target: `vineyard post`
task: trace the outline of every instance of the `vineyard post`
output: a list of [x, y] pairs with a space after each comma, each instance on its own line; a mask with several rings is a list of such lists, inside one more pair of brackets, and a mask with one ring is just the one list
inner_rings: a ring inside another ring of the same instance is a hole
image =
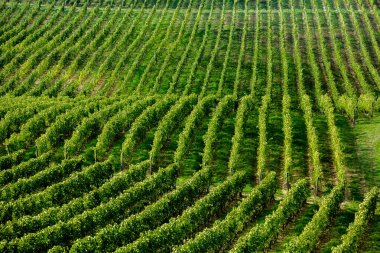
[[358, 116], [358, 111], [357, 106], [355, 106], [354, 111], [353, 126], [357, 125], [356, 124], [356, 119]]
[[36, 157], [38, 157], [38, 145], [37, 144], [35, 145], [36, 151]]
[[317, 176], [316, 180], [315, 184], [316, 182], [315, 189], [315, 195], [318, 196], [318, 192], [319, 182], [319, 176], [318, 178]]
[[94, 159], [96, 163], [97, 161], [97, 150], [95, 146], [94, 151]]
[[120, 158], [121, 168], [123, 171], [125, 167], [124, 165], [123, 156], [123, 152], [121, 152], [120, 154]]
[[290, 188], [289, 177], [289, 173], [287, 170], [286, 175], [286, 187], [288, 191]]
[[152, 158], [150, 155], [149, 162], [149, 175], [152, 175]]

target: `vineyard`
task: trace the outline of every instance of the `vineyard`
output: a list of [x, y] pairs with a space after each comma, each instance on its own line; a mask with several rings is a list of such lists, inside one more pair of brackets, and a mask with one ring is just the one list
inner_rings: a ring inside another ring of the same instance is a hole
[[372, 0], [122, 0], [0, 1], [0, 252], [335, 252], [380, 252], [380, 2]]

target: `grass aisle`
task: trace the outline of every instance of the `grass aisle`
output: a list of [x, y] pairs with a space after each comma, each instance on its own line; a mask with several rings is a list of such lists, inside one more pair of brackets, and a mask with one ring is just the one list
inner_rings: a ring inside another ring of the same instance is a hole
[[[362, 119], [357, 122], [357, 126], [353, 130], [356, 137], [356, 149], [357, 157], [362, 158], [357, 163], [358, 169], [363, 172], [366, 181], [369, 188], [371, 187], [380, 185], [380, 115], [376, 115], [372, 120], [368, 119]], [[361, 249], [365, 252], [380, 252], [380, 204], [378, 201], [376, 214], [372, 223], [366, 235], [367, 240], [366, 240]]]

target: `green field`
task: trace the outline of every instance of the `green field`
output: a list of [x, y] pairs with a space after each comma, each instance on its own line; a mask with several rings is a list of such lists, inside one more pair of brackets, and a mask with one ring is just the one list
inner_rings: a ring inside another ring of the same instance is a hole
[[0, 252], [285, 252], [380, 252], [380, 131], [380, 2], [372, 0], [183, 0], [51, 1], [12, 2], [0, 0]]

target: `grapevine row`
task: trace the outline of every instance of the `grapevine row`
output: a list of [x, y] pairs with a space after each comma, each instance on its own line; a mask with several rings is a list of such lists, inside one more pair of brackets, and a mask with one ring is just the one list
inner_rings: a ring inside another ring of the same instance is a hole
[[123, 166], [128, 163], [131, 159], [131, 155], [137, 145], [139, 140], [143, 139], [146, 135], [148, 131], [162, 119], [162, 115], [168, 111], [170, 107], [174, 104], [176, 100], [176, 96], [172, 95], [168, 95], [160, 101], [153, 105], [147, 108], [133, 123], [122, 145], [122, 149], [120, 155], [120, 161]]
[[171, 166], [157, 173], [143, 181], [134, 185], [134, 186], [117, 197], [109, 201], [70, 219], [65, 222], [59, 222], [52, 226], [50, 226], [35, 233], [30, 233], [20, 238], [15, 239], [2, 246], [4, 250], [15, 250], [25, 252], [45, 251], [55, 245], [70, 244], [70, 241], [79, 238], [96, 229], [110, 223], [114, 219], [120, 218], [126, 210], [135, 208], [134, 205], [140, 201], [151, 201], [169, 190], [173, 188], [179, 170], [175, 166]]
[[115, 115], [111, 118], [109, 120], [104, 126], [101, 133], [97, 139], [97, 143], [95, 149], [97, 154], [100, 158], [104, 158], [106, 152], [107, 152], [111, 145], [119, 135], [129, 129], [131, 125], [135, 120], [145, 109], [150, 107], [156, 101], [157, 97], [151, 96], [144, 99], [135, 103], [125, 110], [121, 111]]
[[[109, 16], [110, 8], [108, 7], [98, 19], [89, 22], [94, 23], [92, 26], [93, 27], [83, 28], [86, 24], [87, 20], [80, 26], [83, 26], [78, 30], [78, 34], [76, 33], [59, 46], [61, 48], [60, 53], [56, 54], [57, 62], [54, 66], [48, 66], [52, 69], [44, 75], [44, 69], [41, 69], [40, 73], [34, 74], [43, 80], [40, 84], [32, 88], [28, 93], [35, 95], [42, 93], [50, 95], [57, 95], [58, 91], [65, 84], [60, 80], [53, 82], [57, 75], [62, 71], [73, 56], [78, 54], [78, 53], [88, 41], [91, 41], [103, 22]], [[18, 88], [15, 92], [16, 96], [24, 92], [28, 89], [28, 85], [26, 88], [22, 89]], [[27, 80], [27, 85], [34, 82], [34, 78], [31, 76], [29, 80]], [[93, 9], [92, 15], [98, 16], [98, 9]], [[87, 31], [82, 37], [82, 31]], [[52, 83], [56, 83], [52, 86], [48, 86]], [[115, 12], [114, 16], [117, 15], [118, 12]]]
[[[342, 24], [344, 23], [343, 16], [339, 10], [339, 19], [343, 34], [344, 46], [346, 49], [346, 51], [350, 65], [356, 76], [363, 93], [367, 93], [372, 94], [373, 92], [372, 88], [370, 86], [367, 81], [366, 81], [360, 65], [357, 61], [353, 52], [353, 50], [351, 42], [349, 39], [350, 38], [347, 32], [347, 28]], [[337, 33], [335, 26], [332, 23], [332, 16], [329, 8], [325, 2], [324, 1], [324, 6], [327, 6], [325, 14], [328, 21], [330, 32], [330, 34], [335, 33]]]
[[198, 201], [191, 207], [187, 209], [178, 217], [153, 230], [148, 231], [142, 234], [140, 238], [132, 243], [124, 247], [119, 248], [114, 252], [142, 252], [155, 251], [159, 249], [164, 250], [168, 250], [173, 246], [180, 243], [190, 235], [195, 232], [207, 222], [212, 217], [216, 215], [232, 201], [234, 200], [241, 191], [246, 182], [246, 175], [242, 172], [238, 172], [217, 187], [210, 191], [210, 193]]
[[[41, 40], [45, 37], [43, 37], [50, 29], [54, 29], [53, 23], [54, 24], [58, 23], [58, 19], [62, 14], [64, 9], [62, 6], [59, 10], [55, 11], [55, 13], [44, 25], [37, 29], [33, 32], [31, 31], [27, 37], [19, 44], [12, 48], [8, 48], [6, 52], [3, 53], [0, 57], [0, 62], [2, 66], [4, 66], [13, 60], [14, 64], [15, 67], [18, 61], [20, 64], [22, 60], [26, 58], [30, 54], [26, 51], [24, 51], [27, 47], [31, 45], [40, 39]], [[15, 60], [12, 59], [16, 56]], [[12, 65], [8, 68], [11, 69]]]
[[267, 1], [268, 11], [268, 21], [267, 28], [268, 26], [267, 37], [267, 55], [266, 64], [267, 62], [266, 71], [266, 81], [267, 83], [265, 93], [261, 100], [261, 105], [259, 109], [259, 117], [258, 121], [259, 135], [259, 144], [257, 154], [257, 177], [259, 181], [263, 178], [267, 165], [267, 127], [266, 129], [268, 113], [268, 108], [271, 102], [272, 86], [273, 78], [272, 47], [272, 30], [271, 23], [272, 15], [270, 3], [271, 2]]
[[193, 238], [187, 241], [183, 245], [176, 247], [175, 252], [216, 252], [221, 250], [232, 242], [239, 232], [243, 230], [247, 223], [255, 217], [273, 200], [276, 187], [275, 172], [270, 172], [260, 183], [257, 187], [255, 187], [247, 197], [235, 208], [227, 215], [225, 219], [219, 222], [215, 222], [211, 228], [207, 228], [198, 234]]
[[229, 95], [220, 100], [219, 104], [217, 106], [209, 123], [208, 128], [206, 133], [203, 137], [204, 143], [204, 147], [202, 161], [202, 165], [203, 167], [211, 165], [213, 160], [215, 150], [214, 149], [215, 144], [217, 140], [217, 135], [222, 124], [224, 120], [229, 114], [233, 110], [235, 102], [233, 96]]
[[307, 180], [303, 179], [294, 184], [277, 208], [274, 212], [266, 217], [264, 223], [255, 225], [246, 235], [239, 238], [231, 252], [237, 253], [240, 252], [260, 252], [271, 247], [272, 242], [276, 240], [280, 231], [289, 220], [297, 214], [305, 203], [309, 193]]
[[55, 147], [74, 131], [75, 127], [86, 117], [90, 114], [102, 107], [112, 102], [111, 100], [105, 99], [91, 102], [81, 107], [76, 107], [68, 111], [56, 118], [55, 122], [48, 128], [47, 128], [46, 132], [42, 135], [35, 141], [37, 150], [37, 154], [44, 153], [49, 149]]
[[289, 73], [288, 60], [287, 53], [285, 45], [286, 29], [285, 22], [281, 5], [282, 5], [282, 1], [279, 2], [280, 30], [280, 42], [281, 60], [283, 77], [282, 78], [282, 88], [283, 92], [282, 103], [283, 127], [284, 136], [283, 167], [283, 180], [285, 184], [288, 190], [290, 186], [290, 171], [292, 164], [292, 129], [291, 106], [291, 98], [289, 94], [289, 82]]
[[[12, 60], [9, 64], [5, 65], [3, 70], [1, 72], [4, 77], [10, 77], [5, 83], [1, 90], [2, 94], [14, 88], [16, 84], [16, 82], [25, 77], [29, 71], [35, 68], [38, 63], [42, 60], [46, 53], [56, 48], [59, 43], [61, 43], [62, 39], [69, 35], [76, 26], [82, 19], [85, 15], [86, 9], [84, 6], [80, 13], [80, 14], [74, 18], [71, 22], [69, 22], [70, 18], [74, 15], [75, 9], [75, 5], [62, 20], [61, 19], [57, 26], [52, 29], [49, 34], [45, 34], [42, 38], [26, 48]], [[13, 69], [17, 69], [16, 75], [12, 75]], [[5, 80], [2, 77], [1, 80]]]
[[[193, 26], [189, 41], [188, 42], [184, 51], [181, 56], [180, 60], [178, 62], [176, 67], [175, 68], [175, 73], [173, 74], [168, 93], [172, 93], [175, 89], [177, 84], [180, 73], [183, 67], [185, 61], [193, 44], [193, 42], [195, 38], [196, 32], [199, 25], [201, 19], [201, 15], [205, 4], [205, 0], [202, 0], [202, 1], [198, 10], [194, 25]], [[211, 5], [211, 7], [208, 20], [209, 20], [213, 13], [213, 8], [214, 0], [212, 0]]]
[[312, 251], [315, 247], [319, 237], [324, 232], [326, 227], [330, 224], [330, 220], [334, 217], [338, 210], [340, 202], [343, 200], [343, 196], [344, 186], [340, 185], [334, 187], [331, 193], [322, 199], [320, 205], [319, 210], [314, 215], [312, 219], [304, 228], [301, 234], [290, 241], [286, 246], [286, 252], [308, 252]]
[[150, 158], [151, 166], [157, 167], [159, 154], [165, 142], [170, 136], [171, 133], [177, 128], [180, 123], [192, 110], [194, 105], [197, 101], [197, 95], [189, 95], [191, 96], [183, 97], [178, 100], [175, 105], [173, 105], [167, 113], [162, 119], [157, 128], [154, 135], [154, 138], [151, 150], [149, 154]]
[[239, 165], [239, 161], [241, 158], [240, 154], [241, 150], [240, 150], [244, 135], [244, 130], [248, 115], [251, 112], [253, 105], [254, 102], [251, 96], [246, 96], [241, 99], [240, 104], [237, 110], [235, 124], [234, 136], [232, 138], [232, 146], [229, 159], [228, 166], [229, 169], [231, 174], [237, 169]]
[[215, 96], [207, 96], [199, 101], [189, 116], [186, 120], [184, 129], [179, 136], [177, 148], [176, 152], [174, 154], [174, 163], [179, 164], [181, 169], [183, 166], [184, 160], [187, 153], [189, 149], [189, 145], [196, 132], [197, 127], [200, 125], [210, 111], [210, 108], [213, 108], [217, 101]]
[[211, 72], [213, 69], [216, 56], [219, 49], [219, 45], [221, 40], [221, 36], [224, 23], [225, 16], [226, 0], [223, 0], [223, 6], [221, 12], [221, 17], [220, 17], [218, 29], [216, 41], [213, 49], [211, 53], [211, 57], [206, 70], [206, 74], [204, 78], [201, 91], [199, 96], [202, 98], [202, 97], [206, 95], [208, 84], [210, 78]]
[[[135, 91], [139, 94], [141, 94], [141, 90], [142, 90], [148, 76], [151, 72], [151, 68], [155, 65], [159, 54], [169, 40], [175, 24], [182, 4], [182, 0], [178, 0], [177, 6], [173, 13], [171, 17], [170, 22], [166, 30], [165, 35], [163, 39], [154, 52], [153, 55], [150, 59], [145, 68], [143, 73], [140, 78], [138, 84], [135, 89]], [[189, 5], [188, 8], [190, 7]]]
[[352, 252], [358, 250], [360, 243], [361, 238], [363, 237], [368, 226], [370, 222], [373, 218], [375, 213], [377, 200], [379, 196], [379, 192], [378, 188], [374, 187], [367, 193], [363, 202], [359, 205], [359, 209], [355, 215], [355, 219], [353, 223], [350, 224], [346, 234], [342, 236], [342, 243], [332, 249], [332, 253]]
[[[152, 91], [156, 92], [160, 89], [159, 88], [161, 85], [163, 77], [166, 72], [167, 67], [170, 62], [170, 58], [171, 58], [174, 51], [177, 47], [181, 40], [184, 34], [186, 25], [189, 21], [190, 16], [191, 12], [191, 7], [193, 3], [193, 0], [189, 0], [188, 8], [186, 12], [185, 17], [182, 23], [175, 41], [173, 43], [169, 48], [166, 54], [163, 62], [155, 79]], [[202, 3], [200, 10], [202, 10], [203, 6], [203, 4]]]
[[[67, 160], [63, 160], [62, 164], [47, 168], [27, 178], [20, 178], [17, 182], [4, 186], [0, 191], [0, 201], [11, 201], [31, 193], [35, 192], [39, 189], [41, 189], [55, 183], [59, 182], [72, 173], [81, 169], [81, 158], [77, 159]], [[39, 169], [45, 165], [37, 164]]]
[[214, 11], [214, 0], [212, 0], [210, 12], [209, 16], [205, 25], [205, 31], [203, 35], [201, 44], [199, 46], [194, 60], [191, 65], [190, 73], [188, 74], [184, 90], [182, 94], [187, 95], [192, 92], [193, 80], [195, 76], [196, 71], [199, 65], [199, 63], [204, 52], [204, 49], [210, 33], [211, 21], [212, 15]]
[[[343, 56], [341, 54], [338, 46], [336, 37], [335, 32], [333, 29], [332, 21], [328, 15], [327, 20], [328, 33], [331, 39], [333, 56], [335, 62], [343, 79], [344, 88], [349, 97], [355, 100], [356, 96], [356, 92], [351, 81], [349, 80], [348, 73], [349, 73], [346, 64], [343, 60]], [[321, 25], [319, 12], [317, 9], [315, 0], [312, 0], [313, 9], [315, 13], [315, 17], [317, 25], [318, 37], [321, 42], [322, 35], [320, 33]], [[328, 77], [328, 81], [334, 82], [330, 75], [328, 69], [330, 68], [329, 61], [325, 59], [324, 62]], [[324, 59], [326, 53], [324, 49], [323, 45], [321, 45], [322, 59]], [[333, 97], [336, 91], [331, 90]], [[318, 43], [322, 44], [322, 42]]]
[[[92, 189], [101, 185], [112, 176], [115, 170], [109, 160], [102, 163], [97, 163], [87, 167], [76, 173], [71, 174], [68, 178], [56, 184], [51, 185], [44, 190], [35, 194], [27, 195], [12, 202], [7, 203], [0, 208], [0, 218], [2, 223], [6, 221], [19, 218], [25, 215], [37, 214], [50, 207], [62, 205], [77, 197], [78, 197]], [[76, 186], [80, 185], [80, 187]]]
[[165, 7], [162, 11], [161, 15], [156, 25], [154, 30], [148, 39], [139, 50], [138, 54], [135, 56], [133, 62], [131, 62], [130, 66], [127, 67], [127, 72], [124, 78], [124, 76], [123, 75], [121, 82], [122, 82], [122, 86], [121, 87], [117, 87], [116, 93], [119, 93], [127, 91], [127, 88], [132, 85], [130, 85], [130, 79], [134, 74], [138, 64], [144, 54], [147, 53], [147, 49], [150, 48], [155, 41], [159, 40], [160, 36], [159, 32], [161, 28], [162, 23], [167, 12], [169, 5], [169, 1], [167, 1]]
[[5, 145], [9, 148], [7, 149], [16, 150], [28, 147], [38, 136], [44, 132], [49, 124], [53, 123], [56, 118], [63, 113], [69, 110], [75, 106], [80, 106], [84, 103], [91, 101], [88, 99], [81, 101], [77, 99], [76, 102], [69, 102], [66, 100], [61, 100], [59, 105], [48, 107], [47, 109], [43, 110], [36, 114], [26, 122], [22, 125], [19, 132], [15, 132], [5, 141]]
[[0, 122], [0, 141], [3, 141], [11, 135], [11, 133], [18, 131], [22, 125], [24, 123], [38, 112], [55, 105], [54, 101], [53, 103], [49, 100], [45, 100], [41, 99], [40, 101], [36, 101], [30, 104], [26, 107], [22, 107], [8, 112]]
[[[27, 4], [23, 6], [22, 10], [15, 15], [9, 22], [8, 24], [4, 26], [4, 30], [5, 32], [0, 35], [0, 44], [2, 44], [6, 41], [13, 36], [17, 34], [18, 30], [20, 30], [30, 23], [30, 22], [38, 12], [40, 8], [34, 8], [34, 10], [30, 12], [29, 12], [32, 5], [31, 4]], [[27, 18], [25, 16], [23, 22], [20, 22], [25, 14], [27, 14]]]
[[12, 166], [20, 163], [23, 158], [23, 156], [25, 152], [26, 151], [22, 149], [15, 152], [0, 157], [0, 173], [2, 173], [2, 171], [12, 167]]
[[[69, 49], [72, 44], [76, 44], [80, 39], [82, 35], [82, 31], [89, 29], [93, 24], [97, 18], [98, 13], [98, 9], [96, 7], [88, 17], [80, 21], [80, 25], [75, 29], [73, 29], [70, 35], [60, 44], [55, 44], [48, 56], [42, 59], [42, 61], [37, 65], [34, 68], [25, 78], [12, 92], [16, 95], [20, 95], [30, 88], [35, 84], [35, 80], [41, 76], [51, 67], [54, 69], [51, 71], [56, 71], [53, 66], [56, 59], [58, 59], [58, 65], [63, 65], [64, 63], [61, 59], [65, 59], [70, 51]], [[56, 96], [57, 91], [60, 87], [60, 83], [56, 82], [52, 87], [50, 82], [46, 85], [50, 85], [51, 86], [44, 87], [46, 83], [42, 83], [35, 87], [32, 88], [38, 91], [33, 93], [38, 94], [43, 90], [43, 95]], [[108, 15], [109, 9], [107, 9], [101, 19], [104, 19]]]
[[133, 51], [132, 51], [140, 42], [147, 32], [154, 15], [156, 14], [157, 9], [157, 5], [158, 5], [160, 1], [161, 0], [157, 1], [154, 7], [150, 12], [143, 26], [137, 35], [124, 51], [123, 55], [120, 57], [116, 64], [111, 73], [111, 75], [107, 80], [105, 84], [104, 83], [98, 93], [101, 95], [108, 95], [111, 91], [112, 88], [114, 88], [115, 83], [117, 88], [117, 81], [116, 79], [120, 71], [124, 67], [125, 67], [127, 61]]
[[44, 167], [48, 167], [51, 158], [53, 154], [53, 152], [48, 152], [43, 155], [39, 157], [30, 159], [27, 161], [21, 163], [8, 169], [3, 169], [5, 170], [0, 171], [0, 186], [4, 186], [10, 183], [11, 183], [15, 182], [21, 178], [26, 178], [31, 176], [35, 174], [44, 169]]
[[[26, 28], [21, 26], [16, 28], [17, 30], [17, 35], [6, 41], [0, 48], [0, 52], [2, 53], [6, 52], [13, 47], [20, 43], [26, 38], [28, 34], [33, 33], [33, 31], [39, 27], [42, 23], [47, 18], [54, 6], [55, 5], [50, 5], [48, 9], [33, 22], [31, 26], [27, 30]], [[35, 12], [31, 13], [31, 20], [27, 20], [24, 22], [29, 23], [30, 23], [33, 18], [34, 20], [34, 15], [35, 15], [41, 10], [38, 8], [36, 8]]]
[[161, 225], [170, 218], [179, 214], [200, 197], [208, 191], [211, 180], [211, 172], [209, 168], [205, 168], [196, 173], [192, 178], [188, 180], [182, 185], [175, 190], [165, 195], [156, 202], [146, 207], [141, 213], [135, 214], [122, 221], [120, 224], [110, 225], [103, 228], [93, 236], [83, 238], [75, 242], [70, 251], [75, 252], [85, 252], [99, 250], [113, 251], [117, 248], [132, 242], [139, 238], [140, 234], [145, 231], [151, 230]]
[[[360, 27], [352, 6], [353, 5], [347, 6], [347, 2], [344, 0], [345, 7], [348, 9], [350, 19], [353, 24], [354, 30], [357, 36], [356, 37], [358, 40], [361, 53], [365, 64], [374, 81], [378, 88], [380, 88], [380, 76], [377, 69], [374, 66], [371, 60], [371, 58], [364, 41], [364, 37], [362, 32], [362, 28]], [[346, 23], [341, 12], [339, 12], [339, 16], [340, 24], [344, 31], [345, 35], [345, 37], [347, 32]]]
[[322, 177], [322, 171], [320, 159], [319, 154], [318, 143], [318, 139], [315, 128], [313, 124], [313, 118], [312, 107], [311, 102], [309, 97], [306, 93], [304, 85], [301, 55], [299, 47], [299, 39], [298, 28], [295, 17], [295, 10], [293, 5], [293, 1], [291, 1], [292, 34], [294, 42], [293, 48], [295, 61], [296, 65], [297, 75], [297, 82], [298, 94], [300, 98], [301, 108], [304, 113], [304, 118], [306, 126], [307, 138], [309, 151], [308, 151], [312, 166], [311, 185], [314, 186], [315, 193], [318, 193], [319, 185], [321, 181]]
[[244, 1], [244, 22], [242, 38], [240, 46], [239, 56], [238, 60], [238, 64], [235, 77], [233, 94], [235, 98], [239, 97], [240, 84], [241, 80], [241, 71], [243, 59], [245, 52], [245, 41], [247, 36], [248, 22], [248, 0]]
[[[96, 41], [95, 40], [91, 42], [89, 51], [86, 53], [88, 54], [92, 51], [96, 51], [90, 56], [90, 58], [86, 63], [83, 69], [78, 73], [78, 78], [75, 82], [79, 88], [82, 84], [84, 86], [80, 89], [79, 94], [84, 95], [89, 95], [93, 90], [96, 83], [95, 81], [90, 81], [84, 82], [89, 76], [96, 62], [100, 57], [104, 51], [112, 46], [112, 50], [108, 56], [104, 59], [95, 75], [99, 77], [104, 74], [105, 71], [109, 69], [117, 51], [117, 50], [121, 50], [123, 46], [127, 43], [127, 39], [134, 28], [136, 23], [143, 14], [144, 12], [144, 4], [140, 11], [138, 17], [135, 18], [127, 31], [123, 33], [123, 30], [128, 22], [134, 7], [135, 7], [137, 0], [135, 0], [128, 10], [125, 14], [123, 20], [119, 23], [114, 32], [111, 36], [106, 39], [102, 45], [98, 48], [92, 43]], [[119, 37], [123, 34], [121, 33], [125, 34], [121, 37]], [[112, 44], [116, 42], [116, 44]]]
[[[222, 71], [220, 74], [219, 83], [218, 85], [217, 96], [221, 98], [224, 87], [225, 76], [227, 69], [228, 62], [230, 57], [231, 49], [235, 27], [236, 20], [237, 4], [237, 0], [234, 0], [234, 4], [232, 18], [232, 22], [230, 23], [229, 32], [229, 37], [226, 51], [224, 59]], [[235, 96], [236, 98], [238, 97], [236, 96]]]
[[255, 16], [255, 28], [254, 41], [254, 45], [252, 63], [252, 73], [250, 81], [250, 91], [252, 96], [254, 97], [254, 96], [256, 89], [255, 89], [257, 81], [257, 71], [259, 51], [259, 36], [261, 24], [260, 18], [260, 14], [261, 12], [259, 8], [259, 1], [256, 1]]
[[80, 197], [76, 198], [61, 206], [48, 207], [42, 212], [35, 215], [25, 215], [17, 219], [2, 225], [0, 225], [0, 235], [8, 240], [18, 237], [20, 237], [28, 233], [34, 233], [46, 227], [56, 224], [60, 221], [67, 221], [73, 217], [93, 208], [114, 198], [126, 190], [130, 189], [136, 183], [145, 179], [149, 166], [148, 160], [139, 164], [130, 166], [127, 171], [121, 171], [115, 174], [107, 181], [103, 184]]
[[105, 107], [105, 108], [94, 113], [88, 117], [83, 119], [81, 123], [75, 130], [72, 135], [70, 139], [65, 140], [64, 149], [67, 155], [74, 155], [80, 150], [83, 145], [88, 139], [96, 134], [108, 121], [108, 119], [120, 111], [131, 107], [131, 105], [136, 99], [136, 97], [130, 97], [117, 102], [116, 102]]

